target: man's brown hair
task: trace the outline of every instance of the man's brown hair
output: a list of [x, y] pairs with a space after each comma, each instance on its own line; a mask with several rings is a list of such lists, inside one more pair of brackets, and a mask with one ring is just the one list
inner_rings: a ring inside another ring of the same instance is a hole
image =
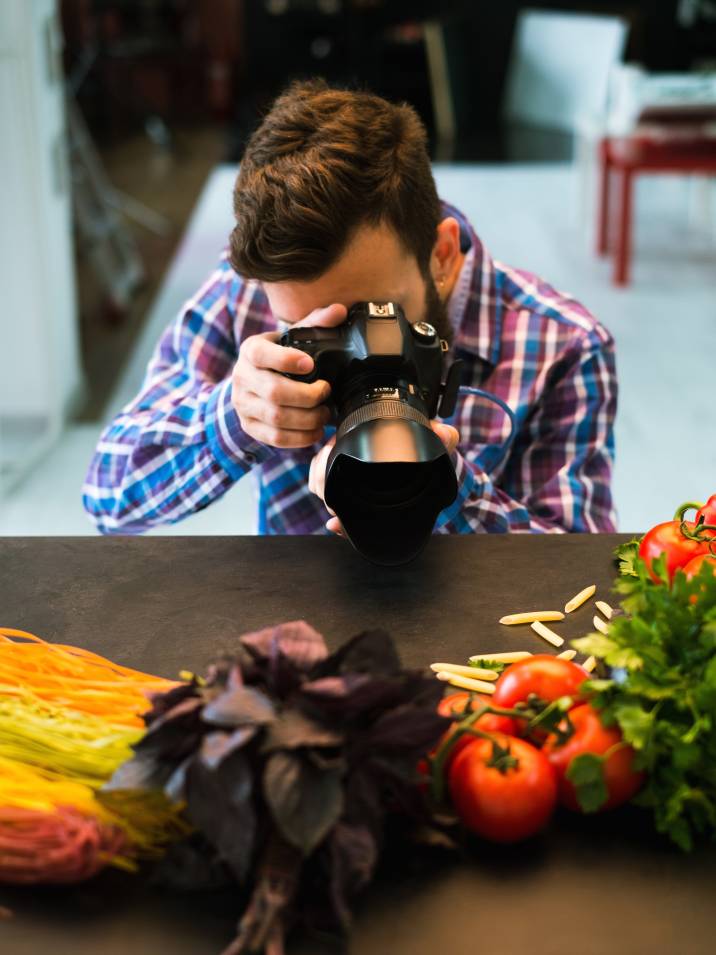
[[278, 98], [248, 143], [234, 189], [234, 211], [237, 222], [230, 239], [230, 261], [240, 275], [271, 282], [290, 280], [304, 281], [319, 277], [337, 261], [359, 226], [386, 224], [392, 228], [426, 277], [440, 215], [440, 206], [428, 156], [425, 129], [413, 108], [406, 104], [393, 104], [368, 92], [333, 89], [321, 80], [294, 83]]

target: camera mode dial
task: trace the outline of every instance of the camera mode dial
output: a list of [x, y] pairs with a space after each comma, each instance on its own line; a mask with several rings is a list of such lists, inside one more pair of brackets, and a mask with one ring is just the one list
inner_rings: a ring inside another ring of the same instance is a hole
[[411, 325], [411, 328], [414, 334], [419, 338], [425, 341], [434, 341], [437, 335], [435, 328], [429, 323], [422, 320]]

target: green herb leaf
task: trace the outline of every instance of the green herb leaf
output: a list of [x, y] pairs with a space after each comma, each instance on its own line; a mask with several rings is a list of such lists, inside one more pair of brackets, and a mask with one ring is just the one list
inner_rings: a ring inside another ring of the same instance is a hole
[[591, 753], [583, 753], [572, 759], [566, 772], [566, 777], [574, 786], [578, 803], [585, 813], [595, 812], [602, 807], [607, 800], [608, 793], [604, 776], [603, 758]]
[[[678, 571], [669, 584], [663, 556], [651, 566], [662, 582], [654, 582], [644, 561], [635, 555], [627, 571], [614, 584], [626, 614], [611, 618], [608, 635], [592, 634], [573, 642], [574, 647], [620, 670], [613, 680], [591, 680], [584, 686], [606, 725], [618, 725], [626, 742], [635, 749], [635, 768], [646, 770], [646, 783], [633, 802], [652, 811], [656, 828], [685, 850], [716, 836], [716, 577], [709, 566], [690, 580]], [[596, 801], [596, 767], [588, 764], [574, 768], [581, 786], [586, 787], [586, 801]]]
[[492, 670], [500, 675], [509, 664], [502, 661], [488, 659], [484, 659], [476, 657], [471, 657], [468, 661], [468, 665], [476, 668]]
[[654, 712], [643, 709], [639, 703], [624, 702], [615, 704], [613, 711], [622, 732], [624, 739], [637, 750], [642, 749], [646, 744], [653, 728], [654, 718]]
[[639, 538], [635, 538], [630, 541], [619, 545], [615, 550], [615, 556], [618, 561], [618, 568], [620, 575], [631, 576], [638, 576], [634, 566], [638, 555], [640, 540]]

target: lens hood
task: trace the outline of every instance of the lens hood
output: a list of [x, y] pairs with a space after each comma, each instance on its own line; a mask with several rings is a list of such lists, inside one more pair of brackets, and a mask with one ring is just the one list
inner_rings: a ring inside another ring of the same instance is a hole
[[444, 445], [422, 415], [413, 415], [410, 406], [404, 404], [401, 416], [360, 418], [347, 429], [339, 428], [335, 444], [327, 463], [325, 487], [325, 502], [337, 515], [349, 540], [364, 558], [383, 566], [403, 564], [415, 558], [428, 541], [439, 512], [453, 502], [457, 494], [457, 481], [454, 468]]

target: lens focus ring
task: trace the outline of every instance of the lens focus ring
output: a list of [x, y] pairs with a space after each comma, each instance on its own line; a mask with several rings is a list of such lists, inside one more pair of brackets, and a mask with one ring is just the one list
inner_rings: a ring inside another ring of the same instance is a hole
[[347, 416], [338, 428], [336, 438], [340, 438], [358, 425], [377, 419], [395, 419], [412, 420], [430, 428], [429, 420], [423, 413], [406, 402], [393, 399], [377, 399], [362, 405]]

